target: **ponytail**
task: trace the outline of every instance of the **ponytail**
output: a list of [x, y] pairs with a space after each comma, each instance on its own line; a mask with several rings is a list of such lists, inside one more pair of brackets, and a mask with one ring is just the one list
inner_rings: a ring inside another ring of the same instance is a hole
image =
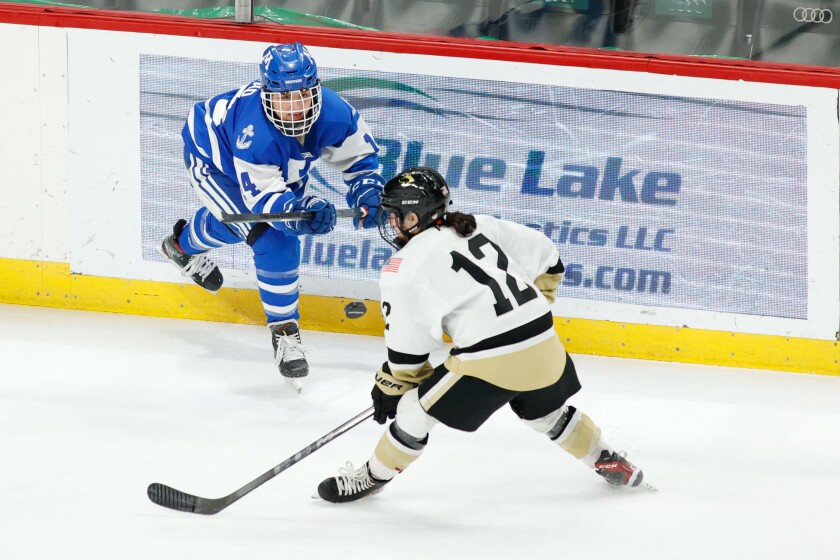
[[457, 234], [462, 237], [468, 237], [474, 232], [477, 226], [474, 215], [458, 212], [449, 212], [442, 218], [440, 225], [444, 227], [448, 227], [454, 229]]

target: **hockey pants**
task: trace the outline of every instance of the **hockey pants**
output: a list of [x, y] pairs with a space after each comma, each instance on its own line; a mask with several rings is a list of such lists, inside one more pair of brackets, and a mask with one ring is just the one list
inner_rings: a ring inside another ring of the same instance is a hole
[[191, 255], [227, 245], [231, 245], [246, 241], [252, 250], [260, 295], [268, 324], [279, 323], [299, 318], [298, 304], [299, 300], [298, 278], [300, 258], [300, 243], [297, 237], [287, 235], [265, 224], [224, 224], [217, 218], [223, 213], [247, 213], [251, 210], [245, 205], [238, 183], [227, 177], [192, 153], [185, 151], [185, 159], [191, 184], [206, 206], [198, 209], [179, 237], [178, 241], [182, 249]]

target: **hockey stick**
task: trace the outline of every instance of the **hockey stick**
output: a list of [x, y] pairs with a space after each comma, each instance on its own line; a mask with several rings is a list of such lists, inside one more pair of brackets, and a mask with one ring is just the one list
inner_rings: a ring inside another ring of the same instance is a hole
[[[261, 213], [253, 214], [249, 213], [235, 214], [222, 213], [222, 223], [240, 223], [263, 222], [280, 222], [302, 220], [310, 220], [316, 215], [312, 212], [302, 211], [304, 212], [270, 213]], [[364, 218], [369, 214], [366, 207], [358, 208], [340, 209], [336, 210], [336, 214], [337, 218]]]
[[186, 512], [208, 515], [216, 514], [277, 475], [316, 451], [323, 446], [373, 416], [374, 410], [372, 406], [317, 440], [273, 468], [227, 496], [215, 499], [204, 498], [189, 494], [160, 483], [151, 483], [146, 491], [149, 499], [156, 504], [171, 509]]

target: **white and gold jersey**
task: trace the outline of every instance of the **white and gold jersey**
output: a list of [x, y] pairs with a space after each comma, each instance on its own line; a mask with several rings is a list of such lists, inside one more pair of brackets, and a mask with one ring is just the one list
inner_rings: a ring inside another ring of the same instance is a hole
[[430, 228], [413, 237], [408, 244], [394, 255], [382, 269], [380, 280], [382, 314], [386, 324], [385, 337], [392, 371], [419, 370], [427, 360], [430, 352], [442, 346], [442, 336], [445, 332], [453, 341], [452, 357], [461, 360], [483, 360], [523, 350], [555, 336], [549, 303], [533, 282], [552, 267], [562, 267], [556, 247], [545, 235], [530, 228], [511, 222], [478, 215], [476, 230], [468, 238], [461, 237], [450, 227]]

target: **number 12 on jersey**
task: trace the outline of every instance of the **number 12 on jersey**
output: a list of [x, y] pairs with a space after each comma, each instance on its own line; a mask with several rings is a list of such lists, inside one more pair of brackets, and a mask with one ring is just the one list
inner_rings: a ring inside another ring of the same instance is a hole
[[[516, 279], [508, 271], [509, 260], [501, 248], [481, 233], [468, 240], [469, 253], [477, 260], [484, 259], [486, 255], [482, 250], [482, 246], [490, 244], [497, 253], [497, 259], [496, 266], [506, 274], [506, 283], [508, 290], [516, 302], [520, 306], [537, 297], [536, 289], [528, 285], [524, 290], [519, 289]], [[479, 266], [468, 257], [456, 251], [449, 252], [453, 258], [452, 269], [456, 272], [463, 271], [470, 275], [475, 281], [489, 288], [495, 299], [494, 309], [497, 317], [514, 310], [513, 304], [497, 281], [489, 275]]]

